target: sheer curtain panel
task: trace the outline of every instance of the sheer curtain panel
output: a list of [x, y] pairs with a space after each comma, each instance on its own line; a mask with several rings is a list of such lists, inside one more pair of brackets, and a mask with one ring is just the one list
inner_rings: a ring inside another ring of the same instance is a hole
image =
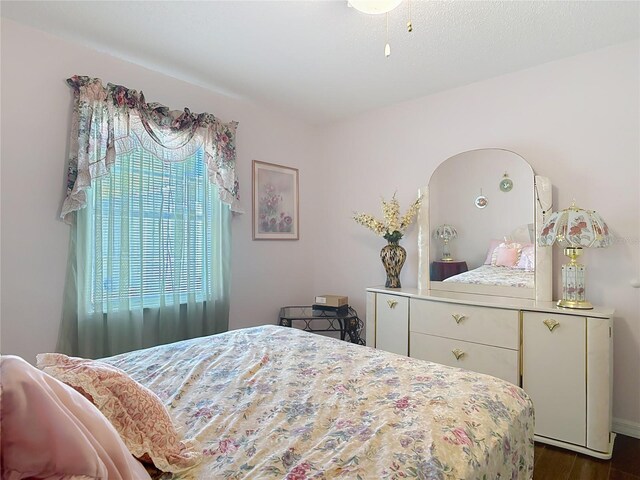
[[67, 196], [63, 204], [61, 217], [72, 226], [63, 315], [57, 350], [73, 355], [95, 358], [190, 338], [226, 331], [228, 327], [231, 220], [232, 212], [240, 212], [235, 164], [235, 122], [223, 123], [210, 114], [192, 114], [189, 110], [171, 111], [159, 104], [146, 103], [141, 92], [110, 84], [104, 87], [99, 79], [78, 76], [68, 79], [75, 99], [71, 130]]

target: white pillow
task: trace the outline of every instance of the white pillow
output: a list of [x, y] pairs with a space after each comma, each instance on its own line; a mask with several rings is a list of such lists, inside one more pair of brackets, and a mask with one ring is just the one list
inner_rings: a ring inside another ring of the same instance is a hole
[[522, 269], [526, 271], [535, 271], [535, 248], [533, 244], [527, 244], [522, 247], [521, 252], [520, 258], [516, 268]]

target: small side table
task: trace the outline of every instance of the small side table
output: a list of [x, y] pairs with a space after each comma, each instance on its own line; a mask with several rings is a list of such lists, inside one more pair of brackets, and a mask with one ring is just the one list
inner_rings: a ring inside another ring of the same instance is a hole
[[442, 261], [435, 261], [431, 263], [430, 272], [430, 281], [441, 281], [447, 278], [467, 271], [468, 269], [466, 261], [452, 261], [448, 262]]
[[339, 312], [328, 310], [315, 310], [310, 306], [285, 306], [280, 309], [278, 325], [288, 327], [292, 327], [294, 322], [302, 322], [302, 329], [311, 332], [340, 332], [340, 340], [345, 340], [348, 333], [350, 343], [364, 345], [364, 341], [360, 337], [360, 333], [364, 325], [363, 321], [359, 319], [357, 312], [351, 307], [345, 310]]

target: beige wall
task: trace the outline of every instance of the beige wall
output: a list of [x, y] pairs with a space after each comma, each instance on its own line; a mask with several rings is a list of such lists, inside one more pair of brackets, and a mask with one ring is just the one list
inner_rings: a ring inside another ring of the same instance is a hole
[[[7, 20], [2, 18], [1, 47], [2, 69], [1, 76], [1, 193], [2, 241], [1, 262], [1, 350], [3, 354], [18, 354], [33, 362], [36, 353], [54, 350], [61, 314], [63, 289], [68, 251], [69, 227], [57, 220], [65, 188], [65, 166], [72, 96], [64, 80], [73, 74], [100, 77], [105, 81], [143, 90], [147, 99], [161, 102], [173, 108], [189, 107], [192, 111], [213, 113], [224, 121], [238, 120], [237, 157], [242, 203], [247, 213], [233, 219], [231, 329], [276, 322], [279, 306], [312, 301], [313, 282], [309, 264], [314, 248], [315, 237], [311, 232], [315, 209], [316, 145], [318, 138], [315, 130], [296, 120], [290, 119], [242, 100], [228, 98]], [[251, 241], [251, 164], [253, 159], [296, 167], [300, 176], [300, 241]]]
[[[384, 241], [349, 219], [354, 210], [379, 214], [379, 196], [390, 197], [396, 189], [403, 209], [414, 199], [418, 188], [426, 184], [436, 166], [452, 155], [476, 148], [499, 147], [514, 151], [526, 158], [537, 174], [549, 177], [554, 185], [554, 210], [568, 207], [573, 198], [584, 208], [597, 209], [618, 237], [614, 246], [607, 249], [590, 249], [583, 255], [587, 268], [587, 295], [593, 304], [616, 307], [614, 334], [614, 415], [616, 419], [630, 422], [640, 431], [640, 289], [631, 287], [632, 280], [640, 279], [640, 106], [639, 43], [632, 42], [565, 59], [372, 112], [328, 127], [324, 130], [325, 186], [324, 206], [331, 222], [316, 253], [316, 290], [332, 289], [348, 296], [358, 311], [364, 311], [366, 286], [385, 284], [384, 271], [378, 257]], [[403, 286], [409, 287], [417, 285], [417, 234], [415, 226], [402, 241], [409, 255], [401, 276]], [[554, 299], [559, 297], [561, 249], [556, 248], [554, 254]]]
[[[234, 220], [233, 235], [231, 328], [275, 322], [279, 305], [309, 302], [316, 293], [343, 293], [364, 318], [365, 287], [384, 283], [384, 272], [378, 257], [383, 241], [351, 220], [353, 211], [379, 212], [379, 196], [390, 197], [395, 190], [404, 209], [440, 162], [460, 152], [476, 148], [501, 147], [520, 153], [540, 175], [548, 176], [554, 184], [554, 209], [567, 207], [573, 198], [583, 207], [597, 209], [620, 238], [611, 249], [587, 251], [583, 258], [588, 267], [588, 297], [593, 303], [616, 307], [615, 329], [614, 418], [640, 429], [640, 289], [631, 288], [630, 281], [640, 278], [640, 235], [639, 42], [628, 43], [536, 67], [376, 111], [323, 128], [312, 127], [239, 99], [228, 98], [3, 19], [2, 23], [1, 198], [2, 218], [1, 349], [3, 354], [19, 354], [31, 361], [37, 352], [53, 350], [60, 318], [69, 229], [56, 219], [64, 192], [64, 173], [71, 95], [63, 79], [77, 72], [144, 90], [147, 98], [173, 107], [212, 112], [224, 120], [238, 120], [238, 165], [243, 203], [249, 213]], [[250, 189], [252, 158], [300, 168], [301, 241], [295, 242], [256, 242], [251, 240]], [[416, 231], [414, 227], [402, 241], [410, 255], [401, 277], [404, 287], [417, 285]], [[561, 254], [556, 248], [554, 276], [557, 297]]]

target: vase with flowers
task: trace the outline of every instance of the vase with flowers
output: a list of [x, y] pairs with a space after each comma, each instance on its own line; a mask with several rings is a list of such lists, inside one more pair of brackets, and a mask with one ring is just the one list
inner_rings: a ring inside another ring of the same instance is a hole
[[413, 221], [420, 207], [422, 196], [415, 200], [404, 215], [400, 215], [400, 206], [395, 194], [389, 202], [382, 199], [383, 220], [379, 220], [369, 214], [357, 213], [353, 217], [355, 221], [371, 230], [377, 235], [381, 236], [389, 243], [380, 251], [380, 257], [387, 275], [385, 286], [389, 288], [401, 288], [399, 276], [406, 259], [406, 250], [398, 244], [405, 232]]

